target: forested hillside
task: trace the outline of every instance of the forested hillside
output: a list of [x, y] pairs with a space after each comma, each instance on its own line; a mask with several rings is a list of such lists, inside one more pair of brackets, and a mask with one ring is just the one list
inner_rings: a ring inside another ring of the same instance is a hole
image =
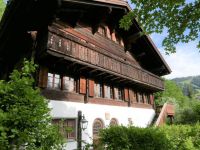
[[191, 97], [190, 98], [194, 97], [195, 98], [200, 99], [200, 76], [188, 76], [190, 77], [176, 78], [171, 80], [174, 81], [175, 81], [180, 88], [181, 86], [182, 92], [183, 90], [184, 95]]

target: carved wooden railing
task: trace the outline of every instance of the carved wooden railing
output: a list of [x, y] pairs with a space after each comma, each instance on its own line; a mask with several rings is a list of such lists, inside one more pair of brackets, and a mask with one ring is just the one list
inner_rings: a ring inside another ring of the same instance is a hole
[[144, 84], [148, 86], [153, 86], [154, 88], [161, 89], [163, 90], [164, 88], [163, 80], [159, 77], [139, 67], [134, 65], [127, 61], [122, 57], [121, 58], [109, 52], [106, 53], [101, 51], [101, 49], [100, 49], [94, 45], [87, 43], [87, 41], [82, 41], [79, 39], [71, 35], [67, 34], [65, 36], [61, 35], [56, 34], [58, 33], [49, 32], [48, 47], [49, 50], [57, 52], [57, 53], [62, 54], [67, 60], [67, 57], [72, 58], [76, 61], [81, 61], [86, 63], [91, 64], [95, 67], [96, 66], [121, 75], [131, 80]]
[[175, 110], [174, 105], [169, 103], [165, 103], [162, 107], [157, 107], [157, 110], [159, 113], [158, 119], [156, 121], [155, 126], [160, 126], [165, 124], [166, 122], [167, 117], [170, 117], [171, 120], [171, 122], [175, 114]]

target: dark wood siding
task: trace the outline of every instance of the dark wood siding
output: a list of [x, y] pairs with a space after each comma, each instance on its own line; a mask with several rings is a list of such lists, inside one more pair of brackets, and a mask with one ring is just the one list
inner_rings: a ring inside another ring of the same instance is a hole
[[40, 66], [39, 73], [39, 79], [38, 86], [42, 88], [46, 88], [47, 87], [48, 75], [48, 68], [44, 66]]

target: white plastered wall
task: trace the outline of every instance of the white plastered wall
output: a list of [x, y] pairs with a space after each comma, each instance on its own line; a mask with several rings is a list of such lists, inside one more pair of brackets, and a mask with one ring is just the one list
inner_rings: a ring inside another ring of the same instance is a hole
[[[77, 118], [78, 112], [79, 110], [83, 112], [81, 113], [84, 114], [87, 121], [88, 121], [88, 125], [87, 129], [83, 131], [82, 135], [82, 139], [89, 143], [93, 142], [92, 141], [90, 137], [92, 137], [92, 129], [93, 123], [96, 118], [100, 118], [104, 123], [105, 127], [109, 126], [110, 121], [112, 118], [116, 118], [119, 124], [119, 125], [123, 125], [125, 126], [129, 125], [129, 122], [131, 119], [134, 126], [142, 127], [146, 127], [152, 120], [156, 112], [152, 109], [137, 108], [127, 107], [112, 106], [104, 105], [91, 104], [87, 104], [72, 102], [66, 102], [62, 101], [50, 100], [49, 107], [52, 108], [51, 113], [52, 117], [55, 118]], [[68, 141], [66, 149], [69, 150], [76, 149], [77, 145], [78, 144], [74, 141]]]

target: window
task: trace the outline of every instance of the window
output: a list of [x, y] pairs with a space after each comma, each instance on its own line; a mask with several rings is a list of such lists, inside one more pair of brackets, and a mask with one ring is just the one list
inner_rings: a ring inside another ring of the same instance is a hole
[[114, 91], [112, 86], [110, 86], [110, 98], [113, 99], [114, 99]]
[[106, 85], [104, 86], [105, 90], [104, 88], [105, 94], [105, 98], [109, 98], [110, 100], [111, 96], [111, 87], [108, 85]]
[[74, 87], [76, 87], [76, 83], [74, 79], [74, 78], [66, 76], [64, 76], [63, 79], [63, 90], [69, 91], [70, 92], [74, 92], [76, 88]]
[[150, 102], [150, 94], [146, 94], [146, 99], [148, 104], [152, 104]]
[[103, 123], [101, 119], [95, 119], [94, 123], [93, 124], [93, 138], [99, 137], [98, 136], [100, 129], [102, 129], [104, 127]]
[[48, 80], [47, 87], [50, 88], [60, 89], [60, 75], [56, 74], [48, 73]]
[[119, 100], [123, 100], [124, 98], [124, 93], [123, 88], [117, 87], [114, 88], [114, 93], [115, 99]]
[[102, 83], [95, 83], [95, 97], [103, 97], [103, 88]]
[[117, 119], [113, 118], [112, 118], [110, 122], [110, 126], [114, 126], [118, 125], [118, 123]]
[[124, 98], [123, 99], [124, 95], [123, 90], [122, 88], [118, 88], [118, 96], [119, 100], [123, 100]]
[[59, 127], [60, 132], [65, 138], [70, 139], [76, 139], [76, 120], [74, 119], [54, 119], [53, 118], [52, 123], [58, 125]]
[[139, 103], [143, 103], [143, 98], [142, 93], [138, 92], [138, 101]]

